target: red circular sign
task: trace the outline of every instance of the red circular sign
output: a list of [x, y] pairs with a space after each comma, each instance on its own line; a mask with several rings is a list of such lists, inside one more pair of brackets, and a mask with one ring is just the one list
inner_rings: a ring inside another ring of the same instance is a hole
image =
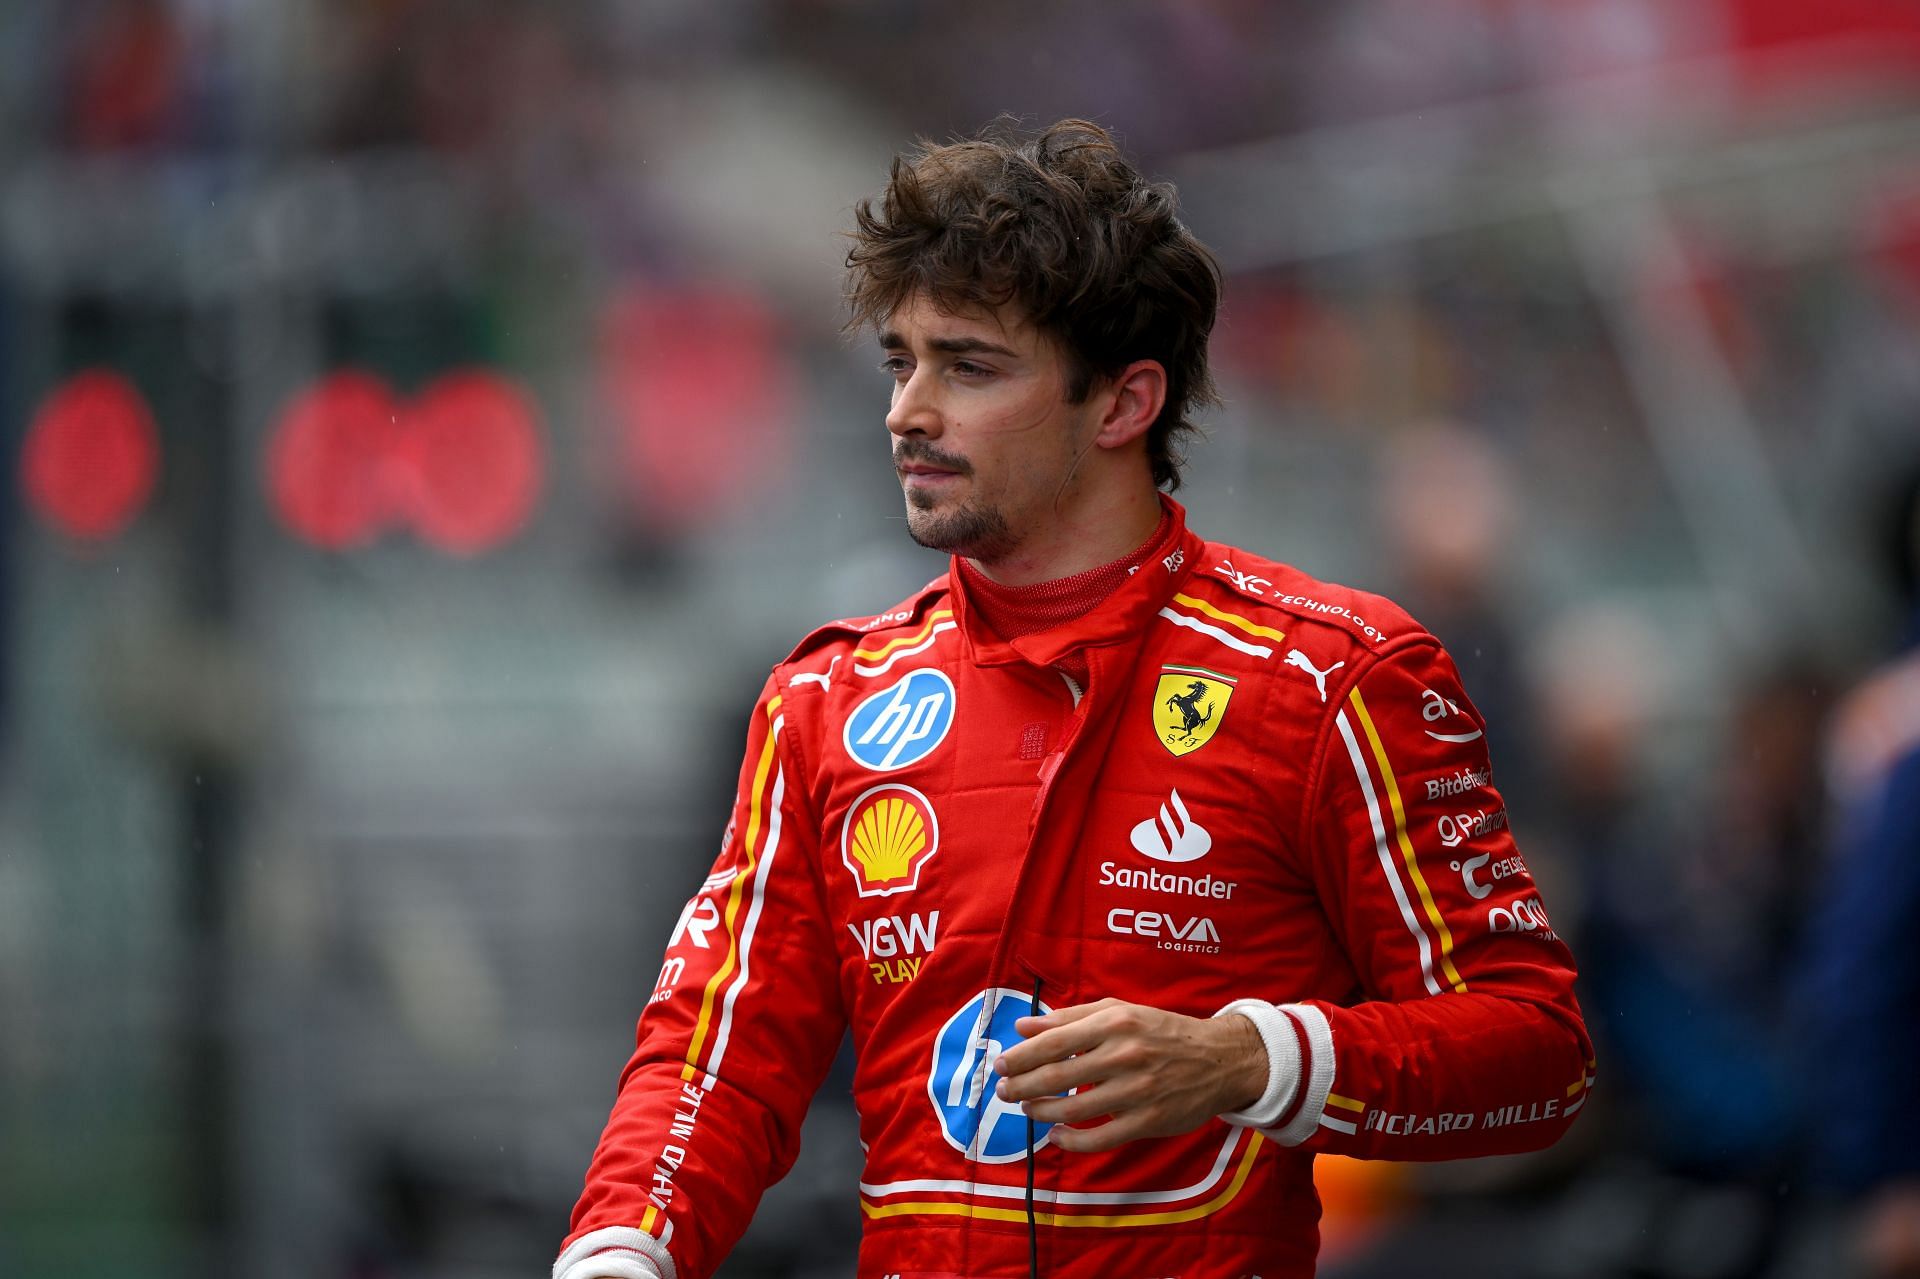
[[425, 389], [411, 408], [399, 450], [407, 477], [408, 511], [418, 536], [442, 549], [459, 554], [477, 554], [509, 540], [527, 522], [539, 497], [544, 467], [537, 410], [511, 381], [484, 370], [468, 370], [447, 375]]
[[458, 554], [477, 554], [506, 542], [524, 526], [536, 506], [545, 473], [541, 421], [533, 402], [512, 381], [485, 369], [452, 372], [431, 384], [411, 403], [401, 401], [378, 377], [359, 371], [341, 371], [318, 382], [288, 405], [270, 446], [267, 463], [270, 498], [282, 521], [299, 537], [326, 550], [346, 550], [367, 545], [394, 524], [404, 524], [433, 546]]
[[106, 369], [79, 373], [45, 398], [28, 429], [22, 455], [22, 483], [29, 503], [46, 521], [70, 536], [91, 541], [109, 538], [124, 529], [147, 503], [157, 476], [160, 452], [157, 428], [143, 397], [125, 377]]
[[384, 530], [394, 506], [387, 465], [400, 431], [398, 403], [382, 381], [366, 373], [347, 371], [328, 376], [295, 398], [283, 414], [267, 458], [269, 492], [280, 519], [301, 538], [324, 549], [341, 550], [369, 544]]

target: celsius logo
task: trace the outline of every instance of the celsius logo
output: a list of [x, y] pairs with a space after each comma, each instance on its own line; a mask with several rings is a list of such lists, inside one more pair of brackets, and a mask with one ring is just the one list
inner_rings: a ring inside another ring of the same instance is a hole
[[1211, 849], [1211, 834], [1193, 820], [1176, 789], [1170, 793], [1171, 813], [1167, 804], [1160, 805], [1157, 824], [1152, 817], [1135, 825], [1131, 832], [1131, 843], [1136, 850], [1152, 859], [1174, 863], [1193, 861], [1202, 857]]
[[[1491, 854], [1483, 854], [1463, 860], [1449, 862], [1450, 868], [1461, 874], [1464, 887], [1474, 899], [1485, 899], [1493, 890], [1493, 883], [1477, 881], [1474, 875], [1483, 868], [1488, 868], [1487, 881], [1498, 881], [1529, 873], [1523, 859], [1517, 855], [1494, 861]], [[1490, 928], [1494, 927], [1496, 920], [1490, 915]]]
[[954, 719], [956, 696], [952, 682], [941, 671], [924, 668], [913, 671], [889, 688], [870, 695], [857, 706], [846, 722], [842, 740], [849, 755], [859, 764], [873, 771], [892, 771], [909, 766], [926, 757], [942, 742]]
[[[992, 987], [975, 996], [948, 1019], [936, 1037], [928, 1090], [945, 1141], [970, 1160], [982, 1163], [1010, 1163], [1024, 1158], [1027, 1151], [1027, 1118], [1019, 1104], [1000, 1100], [994, 1088], [1000, 1078], [991, 1066], [1001, 1054], [1023, 1040], [1013, 1027], [1017, 1018], [1052, 1011], [1019, 990]], [[1035, 1148], [1044, 1145], [1052, 1124], [1034, 1123]]]
[[899, 784], [883, 784], [863, 792], [849, 809], [842, 826], [842, 860], [852, 874], [860, 897], [880, 897], [916, 889], [922, 866], [937, 852], [939, 841], [938, 821], [930, 800], [917, 789]]

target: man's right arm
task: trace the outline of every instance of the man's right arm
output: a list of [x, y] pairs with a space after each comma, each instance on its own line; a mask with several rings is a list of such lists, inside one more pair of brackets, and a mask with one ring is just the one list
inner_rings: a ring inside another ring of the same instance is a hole
[[618, 1095], [586, 1178], [553, 1279], [698, 1279], [714, 1271], [744, 1229], [763, 1191], [792, 1166], [804, 1111], [831, 1061], [844, 1027], [832, 933], [813, 866], [817, 827], [786, 775], [781, 695], [771, 679], [754, 710], [731, 823], [716, 863], [676, 925], [657, 984], [639, 1021], [636, 1049], [621, 1077]]

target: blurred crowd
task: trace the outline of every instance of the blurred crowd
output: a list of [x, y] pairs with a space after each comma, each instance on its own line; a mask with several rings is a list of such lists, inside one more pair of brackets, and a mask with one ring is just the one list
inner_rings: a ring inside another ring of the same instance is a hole
[[[870, 351], [840, 333], [838, 230], [899, 148], [1013, 114], [1096, 117], [1182, 190], [1187, 219], [1229, 272], [1215, 358], [1225, 395], [1182, 490], [1200, 530], [1398, 599], [1448, 644], [1482, 713], [1515, 834], [1576, 957], [1600, 1063], [1594, 1106], [1559, 1149], [1489, 1165], [1323, 1167], [1329, 1274], [1697, 1279], [1920, 1275], [1920, 185], [1920, 14], [1902, 0], [1562, 0], [881, 3], [866, 0], [12, 0], [0, 9], [0, 1196], [0, 1276], [243, 1275], [381, 1279], [538, 1274], [556, 1245], [666, 932], [711, 856], [757, 671], [825, 617], [877, 612], [942, 568], [900, 534]], [[772, 1193], [729, 1276], [849, 1273], [858, 1154], [840, 1074], [810, 1119], [802, 1168]], [[479, 370], [517, 414], [434, 455], [422, 424]], [[433, 537], [427, 493], [502, 484], [521, 505], [483, 536]], [[117, 418], [52, 411], [57, 391], [109, 369], [143, 406]], [[124, 518], [74, 520], [112, 472]]]

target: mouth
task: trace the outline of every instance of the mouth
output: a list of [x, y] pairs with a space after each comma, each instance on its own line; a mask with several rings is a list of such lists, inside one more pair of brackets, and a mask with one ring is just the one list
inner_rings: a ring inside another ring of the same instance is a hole
[[927, 492], [944, 488], [956, 482], [966, 474], [964, 464], [944, 459], [937, 459], [904, 453], [895, 457], [895, 468], [904, 487], [910, 492], [916, 491]]

